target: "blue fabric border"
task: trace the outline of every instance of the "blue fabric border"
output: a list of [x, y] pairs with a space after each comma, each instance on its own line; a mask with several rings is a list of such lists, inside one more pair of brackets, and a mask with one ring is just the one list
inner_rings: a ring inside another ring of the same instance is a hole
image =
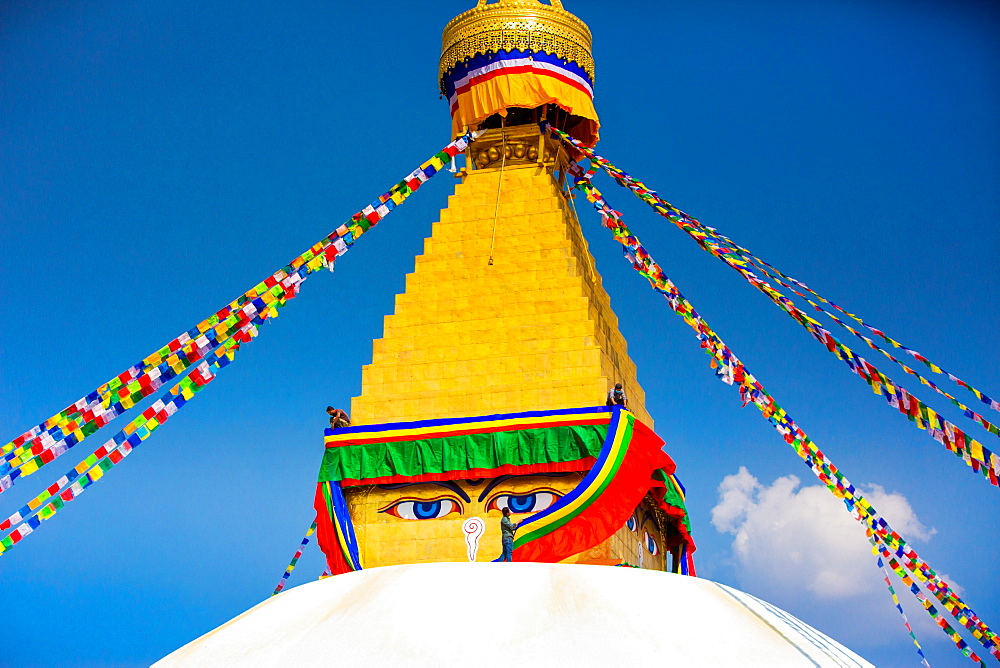
[[450, 99], [455, 94], [455, 82], [467, 75], [470, 71], [483, 67], [497, 61], [530, 57], [538, 61], [550, 63], [563, 68], [581, 77], [593, 87], [593, 81], [588, 73], [574, 61], [567, 61], [550, 54], [539, 51], [519, 50], [506, 51], [502, 50], [498, 52], [491, 52], [487, 54], [478, 54], [458, 64], [446, 71], [442, 78], [446, 97]]

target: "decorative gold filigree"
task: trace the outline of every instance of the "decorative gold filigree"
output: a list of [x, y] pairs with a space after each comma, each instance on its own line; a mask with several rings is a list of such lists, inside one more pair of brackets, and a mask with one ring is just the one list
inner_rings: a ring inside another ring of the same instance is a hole
[[537, 0], [500, 0], [490, 3], [485, 0], [479, 0], [476, 7], [457, 16], [446, 25], [442, 38], [442, 53], [439, 70], [443, 91], [443, 76], [448, 69], [473, 56], [501, 50], [533, 50], [547, 53], [579, 65], [594, 79], [594, 63], [592, 53], [592, 35], [584, 22], [563, 8], [560, 0], [551, 0], [552, 4], [544, 4]]
[[560, 142], [550, 137], [541, 135], [538, 127], [534, 125], [525, 125], [506, 128], [497, 128], [485, 131], [469, 146], [469, 155], [474, 169], [496, 169], [503, 165], [536, 164], [546, 167], [549, 171], [566, 169], [568, 162], [568, 157]]

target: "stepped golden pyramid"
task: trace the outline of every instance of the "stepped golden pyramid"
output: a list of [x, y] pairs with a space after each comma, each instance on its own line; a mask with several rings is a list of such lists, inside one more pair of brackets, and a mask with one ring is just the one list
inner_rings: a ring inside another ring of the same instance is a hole
[[361, 395], [352, 401], [352, 418], [359, 424], [587, 406], [603, 403], [610, 386], [622, 382], [635, 416], [652, 426], [627, 346], [565, 188], [553, 173], [566, 166], [566, 156], [550, 141], [542, 140], [535, 125], [490, 130], [471, 147], [476, 155], [507, 153], [486, 166], [464, 174], [416, 260], [416, 270], [407, 276], [405, 293], [396, 296], [395, 313], [385, 318], [384, 338], [375, 340], [372, 363], [363, 367]]

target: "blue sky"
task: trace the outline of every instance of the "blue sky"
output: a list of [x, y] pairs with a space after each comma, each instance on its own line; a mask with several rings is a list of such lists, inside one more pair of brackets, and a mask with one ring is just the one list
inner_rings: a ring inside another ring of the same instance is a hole
[[[210, 3], [8, 2], [0, 7], [0, 431], [12, 437], [73, 401], [223, 305], [308, 247], [450, 140], [448, 115], [436, 87], [440, 29], [472, 1], [355, 3], [254, 2], [224, 8]], [[637, 3], [625, 5], [579, 0], [566, 3], [595, 33], [597, 107], [604, 122], [600, 152], [686, 210], [983, 390], [997, 393], [1000, 226], [1000, 18], [988, 2], [876, 1]], [[3, 620], [24, 634], [0, 651], [0, 665], [146, 665], [267, 597], [308, 526], [326, 405], [349, 405], [383, 322], [453, 185], [445, 173], [431, 182], [339, 261], [336, 274], [320, 273], [221, 377], [132, 456], [0, 560]], [[580, 205], [582, 222], [648, 396], [648, 406], [688, 488], [700, 575], [753, 592], [797, 615], [881, 665], [916, 665], [915, 653], [864, 550], [866, 540], [836, 503], [812, 492], [817, 482], [768, 424], [714, 376], [690, 331], [626, 264], [590, 209]], [[986, 622], [1000, 626], [1000, 589], [995, 574], [1000, 494], [894, 411], [757, 291], [608, 179], [598, 184], [673, 280], [786, 409], [854, 482], [879, 485], [889, 521], [908, 528], [921, 555], [963, 588], [966, 599]], [[0, 496], [3, 518], [76, 462], [69, 455]], [[911, 615], [933, 665], [964, 665], [962, 657], [910, 607]], [[305, 583], [322, 572], [318, 550], [311, 544], [291, 581]]]

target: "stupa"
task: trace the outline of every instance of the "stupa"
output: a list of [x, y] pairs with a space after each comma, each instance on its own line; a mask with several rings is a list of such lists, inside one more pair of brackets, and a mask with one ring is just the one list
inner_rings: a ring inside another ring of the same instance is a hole
[[[439, 82], [450, 108], [453, 135], [476, 131], [454, 191], [415, 264], [362, 373], [361, 395], [352, 400], [352, 426], [327, 430], [315, 501], [318, 540], [333, 576], [280, 594], [172, 654], [156, 665], [271, 665], [275, 662], [430, 665], [473, 661], [478, 665], [609, 664], [648, 659], [694, 665], [870, 665], [842, 646], [780, 610], [740, 592], [694, 577], [694, 544], [684, 503], [685, 491], [646, 408], [643, 390], [575, 213], [566, 177], [576, 157], [541, 129], [546, 122], [593, 146], [601, 128], [593, 102], [594, 67], [590, 29], [556, 0], [478, 0], [477, 6], [448, 22], [443, 35]], [[518, 525], [512, 556], [518, 564], [492, 564], [501, 554], [501, 511], [507, 508]], [[507, 623], [514, 624], [508, 641], [473, 651], [476, 632], [506, 637]], [[450, 608], [458, 597], [478, 601], [475, 616]], [[624, 389], [625, 405], [609, 400], [616, 383]]]

